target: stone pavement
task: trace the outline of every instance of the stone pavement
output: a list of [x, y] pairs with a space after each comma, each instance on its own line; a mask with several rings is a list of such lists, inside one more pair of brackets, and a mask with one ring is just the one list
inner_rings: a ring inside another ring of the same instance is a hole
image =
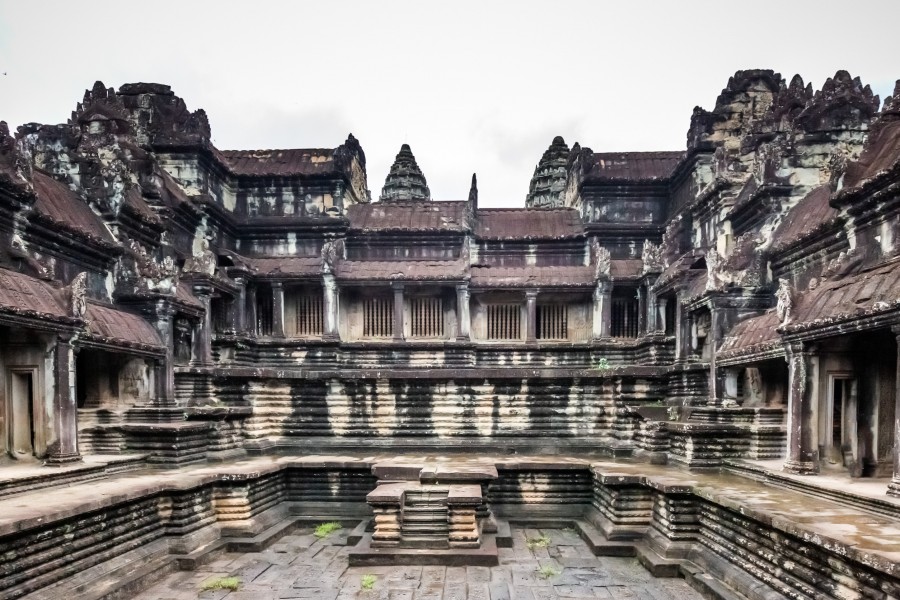
[[[311, 598], [318, 600], [358, 599], [363, 600], [463, 600], [543, 600], [553, 598], [589, 598], [663, 600], [690, 600], [702, 598], [682, 579], [655, 579], [632, 558], [595, 557], [574, 531], [513, 528], [514, 548], [499, 548], [501, 565], [497, 567], [348, 567], [347, 548], [344, 544], [347, 529], [322, 540], [315, 538], [308, 529], [283, 538], [263, 552], [225, 555], [195, 572], [177, 572], [136, 596], [135, 600], [265, 600]], [[201, 591], [202, 584], [221, 577], [237, 577], [241, 582], [238, 590]], [[548, 537], [550, 546], [529, 548], [528, 541]], [[365, 575], [375, 577], [371, 590], [362, 590]]]

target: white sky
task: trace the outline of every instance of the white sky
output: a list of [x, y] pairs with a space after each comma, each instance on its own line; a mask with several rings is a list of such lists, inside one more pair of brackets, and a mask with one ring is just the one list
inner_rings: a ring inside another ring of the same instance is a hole
[[482, 206], [522, 206], [534, 165], [556, 134], [598, 151], [683, 149], [693, 106], [711, 107], [730, 75], [738, 69], [772, 68], [788, 79], [797, 72], [817, 88], [838, 69], [847, 69], [884, 98], [900, 75], [899, 1], [895, 0], [648, 2], [459, 1], [361, 2], [169, 1], [135, 2], [0, 0], [0, 82], [0, 117], [13, 128], [25, 122], [63, 123], [84, 93], [98, 78], [110, 87], [137, 81], [167, 83], [192, 109], [205, 108], [210, 118], [214, 144], [221, 149], [336, 147], [352, 132], [361, 142], [368, 158], [369, 186], [376, 200], [390, 165], [401, 144], [409, 142], [436, 199], [465, 199], [472, 172], [477, 172]]

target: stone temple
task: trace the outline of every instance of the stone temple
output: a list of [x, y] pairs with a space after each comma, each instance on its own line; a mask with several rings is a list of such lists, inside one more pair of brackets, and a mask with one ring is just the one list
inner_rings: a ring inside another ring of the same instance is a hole
[[[344, 525], [346, 547], [322, 551], [353, 566], [449, 565], [502, 567], [521, 528], [555, 528], [583, 541], [590, 556], [633, 556], [653, 575], [680, 578], [707, 598], [900, 598], [900, 86], [882, 103], [860, 79], [840, 70], [819, 89], [769, 70], [746, 70], [731, 77], [711, 110], [694, 108], [684, 148], [654, 152], [597, 152], [557, 136], [538, 160], [523, 208], [481, 208], [475, 175], [467, 199], [434, 199], [411, 147], [403, 144], [378, 193], [370, 191], [364, 149], [352, 135], [335, 148], [224, 151], [212, 145], [208, 118], [162, 84], [93, 85], [63, 125], [0, 126], [0, 532], [0, 598], [131, 598], [175, 571], [196, 568], [224, 553], [266, 551], [297, 529], [332, 520]], [[489, 597], [565, 597], [575, 583], [521, 590], [514, 578], [490, 582]], [[473, 579], [443, 597], [486, 597]], [[324, 568], [316, 595], [326, 597], [338, 575]], [[578, 577], [561, 550], [543, 556]], [[439, 585], [397, 597], [442, 597]], [[287, 582], [295, 594], [271, 597], [311, 597], [311, 589]]]

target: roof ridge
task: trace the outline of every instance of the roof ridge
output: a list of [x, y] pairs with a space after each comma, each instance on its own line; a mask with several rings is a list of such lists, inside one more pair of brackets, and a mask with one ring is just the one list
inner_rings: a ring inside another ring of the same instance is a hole
[[479, 212], [490, 212], [519, 211], [524, 212], [526, 211], [543, 213], [555, 211], [565, 211], [569, 212], [573, 211], [577, 212], [578, 209], [571, 207], [550, 207], [546, 208], [530, 207], [485, 207], [476, 209]]
[[467, 203], [467, 200], [432, 200], [428, 203], [424, 203], [420, 200], [410, 199], [398, 199], [400, 200], [383, 201], [379, 200], [366, 203], [356, 204], [352, 206], [380, 206], [403, 205], [429, 206], [435, 203]]
[[594, 156], [601, 155], [635, 155], [639, 154], [646, 155], [665, 155], [675, 157], [673, 156], [686, 154], [686, 150], [662, 150], [648, 151], [636, 150], [634, 151], [611, 151], [593, 152]]
[[310, 148], [267, 148], [245, 149], [216, 149], [221, 153], [225, 154], [230, 153], [241, 153], [264, 152], [300, 152], [321, 151], [334, 152], [335, 148], [319, 147], [314, 147]]

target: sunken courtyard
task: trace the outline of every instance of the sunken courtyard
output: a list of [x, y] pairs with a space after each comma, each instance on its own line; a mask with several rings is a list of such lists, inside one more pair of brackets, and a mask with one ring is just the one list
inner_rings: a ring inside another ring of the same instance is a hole
[[655, 152], [599, 152], [556, 136], [539, 157], [522, 208], [485, 208], [501, 199], [479, 197], [478, 174], [459, 173], [467, 198], [433, 198], [426, 177], [429, 165], [403, 143], [388, 174], [367, 173], [364, 147], [352, 134], [334, 148], [226, 150], [213, 145], [208, 117], [161, 83], [93, 84], [64, 123], [0, 127], [0, 598], [33, 600], [460, 599], [630, 598], [751, 600], [900, 599], [900, 85], [883, 101], [858, 78], [839, 70], [819, 88], [768, 70], [744, 70], [730, 78], [713, 106], [685, 115], [685, 147]]

